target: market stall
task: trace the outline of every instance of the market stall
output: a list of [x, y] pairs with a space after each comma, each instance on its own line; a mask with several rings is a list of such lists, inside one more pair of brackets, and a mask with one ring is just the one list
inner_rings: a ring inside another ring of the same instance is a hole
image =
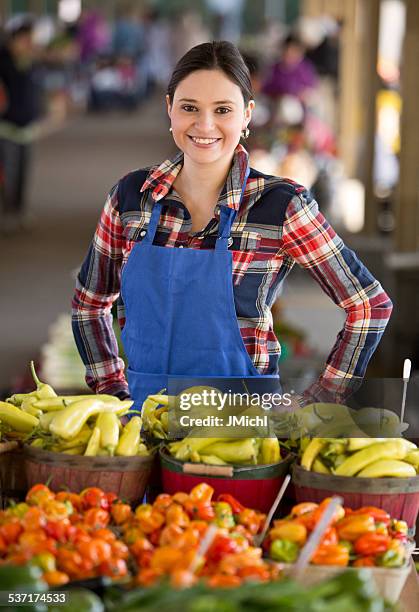
[[[148, 397], [141, 413], [125, 418], [133, 402], [105, 395], [58, 396], [52, 387], [40, 381], [31, 365], [36, 387], [31, 393], [16, 394], [0, 403], [1, 441], [0, 472], [3, 509], [0, 513], [0, 577], [3, 593], [21, 594], [34, 610], [48, 609], [91, 610], [156, 610], [165, 605], [171, 609], [228, 611], [285, 609], [294, 610], [370, 609], [393, 610], [397, 601], [407, 611], [416, 609], [419, 593], [412, 557], [415, 548], [414, 533], [419, 507], [419, 449], [405, 438], [341, 438], [321, 437], [280, 440], [275, 436], [231, 438], [196, 437], [193, 430], [184, 439], [168, 440], [171, 398], [163, 393]], [[293, 478], [293, 506], [287, 508], [277, 496], [289, 471]], [[280, 500], [273, 517], [268, 510]]]

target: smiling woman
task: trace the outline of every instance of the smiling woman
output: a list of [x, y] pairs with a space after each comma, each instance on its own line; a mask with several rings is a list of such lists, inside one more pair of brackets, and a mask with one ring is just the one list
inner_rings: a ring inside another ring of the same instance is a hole
[[[195, 46], [177, 64], [168, 87], [166, 99], [172, 134], [180, 153], [159, 165], [130, 172], [111, 189], [87, 256], [79, 273], [73, 304], [73, 331], [87, 372], [86, 381], [98, 393], [111, 393], [121, 397], [131, 394], [137, 410], [148, 395], [168, 386], [169, 378], [206, 378], [206, 382], [246, 378], [260, 383], [258, 392], [280, 390], [278, 364], [281, 349], [272, 327], [271, 307], [295, 261], [308, 271], [332, 300], [346, 312], [346, 320], [319, 379], [305, 394], [307, 400], [317, 399], [330, 391], [337, 400], [361, 378], [390, 318], [392, 303], [380, 285], [332, 229], [305, 188], [285, 178], [265, 175], [249, 167], [247, 153], [239, 139], [247, 133], [254, 106], [248, 69], [236, 46], [224, 40]], [[122, 338], [129, 364], [127, 384], [112, 327], [111, 304], [117, 299]]]
[[175, 71], [169, 84], [166, 99], [172, 134], [176, 144], [184, 153], [184, 165], [175, 180], [173, 186], [181, 197], [192, 218], [192, 232], [204, 228], [213, 216], [215, 206], [230, 169], [235, 149], [242, 135], [246, 132], [254, 105], [249, 78], [243, 61], [237, 50], [233, 45], [218, 43], [218, 55], [209, 47], [205, 63], [202, 59], [202, 45], [191, 50], [185, 57], [183, 62]]

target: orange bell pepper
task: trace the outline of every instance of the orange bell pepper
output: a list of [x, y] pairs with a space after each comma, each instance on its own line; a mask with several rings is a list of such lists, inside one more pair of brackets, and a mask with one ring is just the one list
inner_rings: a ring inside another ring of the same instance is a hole
[[317, 565], [328, 565], [347, 566], [349, 561], [349, 551], [347, 547], [342, 545], [336, 544], [338, 545], [321, 545], [319, 546], [311, 559], [311, 563]]
[[358, 539], [362, 535], [375, 530], [375, 523], [372, 516], [365, 514], [351, 514], [351, 515], [340, 520], [336, 525], [336, 529], [340, 540], [344, 540], [353, 541]]

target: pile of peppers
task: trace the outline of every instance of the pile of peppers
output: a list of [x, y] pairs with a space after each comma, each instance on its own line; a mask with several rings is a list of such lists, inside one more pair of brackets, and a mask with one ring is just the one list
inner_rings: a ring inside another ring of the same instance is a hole
[[[320, 544], [311, 559], [311, 563], [315, 565], [349, 566], [356, 567], [381, 567], [396, 568], [404, 565], [407, 558], [408, 527], [406, 522], [394, 519], [384, 510], [370, 506], [362, 507], [356, 510], [339, 506]], [[293, 507], [289, 517], [275, 521], [263, 545], [270, 557], [276, 561], [287, 563], [295, 562], [310, 533], [316, 525], [330, 500], [328, 497], [319, 504], [310, 502], [300, 503]]]
[[[135, 583], [146, 587], [168, 578], [174, 587], [189, 587], [201, 578], [211, 587], [235, 587], [249, 580], [270, 581], [278, 575], [278, 568], [262, 559], [262, 549], [253, 545], [253, 537], [263, 529], [265, 514], [245, 507], [229, 494], [222, 494], [213, 502], [214, 489], [206, 483], [201, 483], [192, 489], [190, 493], [160, 494], [153, 504], [141, 504], [119, 524], [123, 538], [136, 562], [138, 570]], [[214, 539], [207, 553], [199, 562], [197, 569], [192, 572], [190, 568], [209, 525], [214, 523], [218, 528]]]

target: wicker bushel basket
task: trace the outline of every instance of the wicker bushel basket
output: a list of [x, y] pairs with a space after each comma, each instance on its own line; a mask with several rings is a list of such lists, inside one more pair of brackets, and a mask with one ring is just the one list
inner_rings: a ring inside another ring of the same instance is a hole
[[172, 457], [164, 446], [160, 451], [163, 492], [171, 494], [180, 491], [189, 493], [192, 488], [202, 482], [206, 482], [215, 489], [214, 498], [223, 493], [229, 493], [244, 505], [264, 512], [268, 512], [290, 467], [293, 458], [291, 454], [276, 464], [244, 466], [234, 465], [217, 466], [198, 463], [189, 463], [178, 460]]
[[345, 505], [353, 509], [365, 506], [374, 506], [384, 509], [393, 517], [406, 521], [410, 529], [414, 529], [419, 510], [419, 476], [410, 478], [368, 478], [346, 477], [315, 473], [307, 470], [294, 463], [292, 470], [292, 481], [294, 485], [295, 495], [297, 502], [308, 501], [318, 502], [337, 493], [343, 497]]
[[1, 504], [3, 508], [9, 499], [17, 500], [21, 500], [25, 497], [27, 489], [26, 475], [24, 469], [24, 458], [22, 450], [19, 447], [18, 442], [8, 442], [0, 443], [0, 475], [1, 497]]
[[77, 455], [68, 455], [24, 446], [24, 465], [28, 488], [37, 483], [49, 483], [50, 490], [57, 491], [68, 489], [77, 493], [90, 486], [100, 487], [105, 491], [113, 492], [126, 502], [136, 504], [142, 501], [150, 476], [155, 456], [113, 457], [88, 457]]

